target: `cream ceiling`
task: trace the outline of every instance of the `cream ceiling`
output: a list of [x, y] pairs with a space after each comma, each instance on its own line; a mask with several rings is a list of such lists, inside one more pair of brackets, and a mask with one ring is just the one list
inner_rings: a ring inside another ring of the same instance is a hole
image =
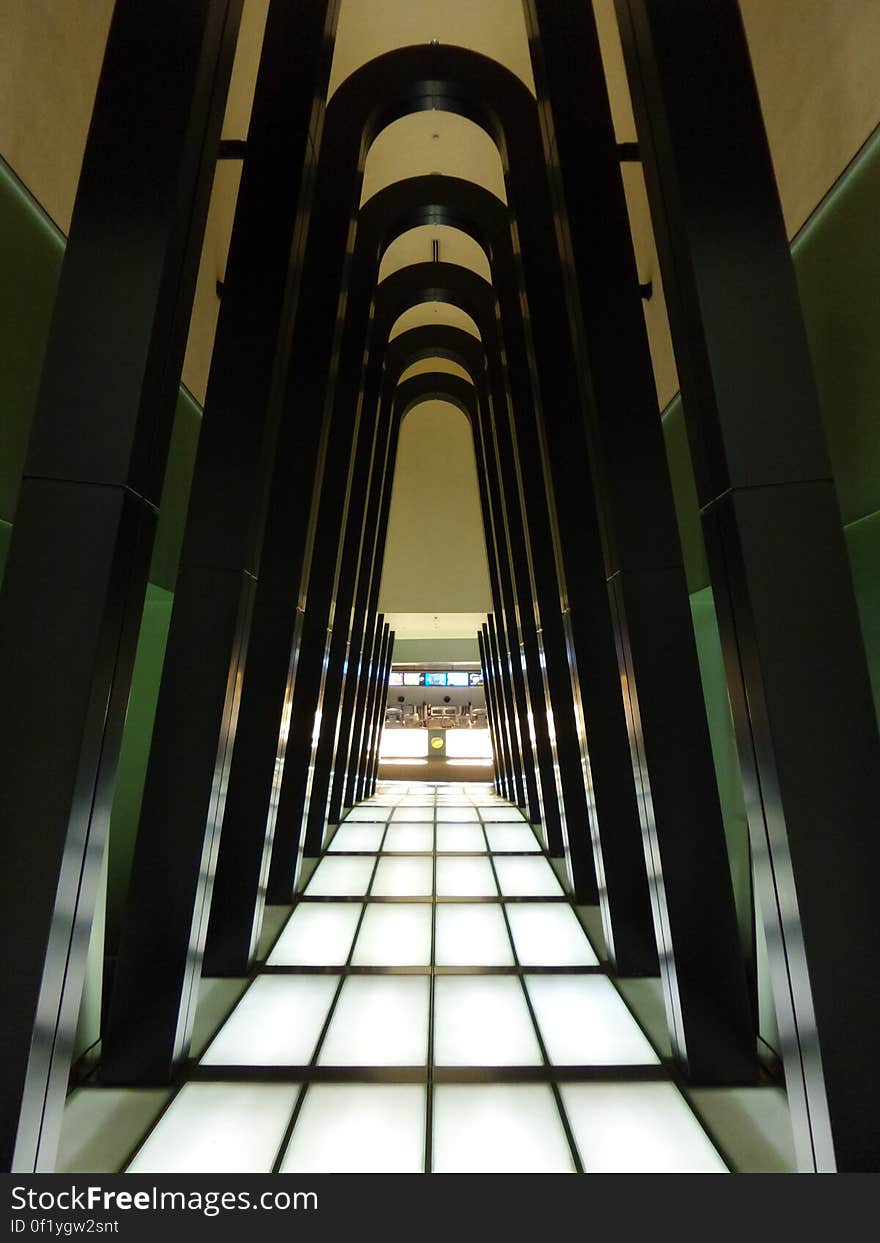
[[506, 203], [506, 192], [501, 158], [496, 144], [481, 127], [468, 119], [452, 113], [430, 110], [411, 114], [393, 122], [379, 133], [370, 147], [366, 158], [361, 202], [365, 202], [378, 191], [399, 179], [437, 173], [472, 181], [482, 186]]
[[[385, 619], [395, 633], [395, 640], [420, 639], [424, 640], [469, 639], [473, 640], [486, 618], [486, 614], [481, 612], [467, 613], [460, 612], [428, 613], [391, 611], [385, 613]], [[424, 655], [421, 659], [430, 660], [430, 655]]]
[[377, 56], [400, 46], [436, 42], [468, 48], [496, 59], [520, 77], [535, 92], [526, 30], [519, 0], [343, 0], [341, 10], [330, 82], [331, 95], [350, 73]]
[[411, 308], [402, 314], [395, 322], [389, 335], [389, 339], [393, 339], [401, 333], [412, 328], [433, 324], [443, 324], [462, 329], [479, 339], [480, 335], [477, 325], [468, 313], [450, 304], [435, 302], [425, 302]]
[[471, 376], [464, 368], [454, 361], [443, 358], [436, 357], [424, 359], [410, 365], [400, 376], [400, 383], [422, 374], [439, 373], [455, 376], [471, 383]]
[[467, 234], [453, 226], [419, 226], [399, 236], [387, 249], [379, 269], [379, 280], [411, 264], [431, 261], [433, 257], [433, 241], [439, 242], [439, 261], [465, 267], [475, 272], [486, 280], [491, 282], [491, 272], [488, 258], [479, 244]]

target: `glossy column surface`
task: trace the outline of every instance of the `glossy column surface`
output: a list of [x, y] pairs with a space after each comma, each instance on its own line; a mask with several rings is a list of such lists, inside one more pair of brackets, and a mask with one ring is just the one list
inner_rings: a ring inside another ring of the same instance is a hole
[[865, 1172], [880, 1165], [880, 1077], [880, 993], [863, 981], [880, 937], [875, 887], [880, 865], [876, 772], [880, 771], [880, 744], [839, 511], [784, 224], [739, 6], [734, 0], [667, 5], [654, 0], [618, 0], [617, 7], [679, 371], [749, 816], [749, 825], [800, 1166], [803, 1170]]
[[20, 1171], [52, 1169], [73, 1043], [154, 530], [242, 1], [163, 0], [147, 9], [135, 0], [119, 0], [113, 14], [75, 201], [0, 603], [0, 661], [4, 691], [14, 709], [3, 715], [0, 755], [0, 799], [4, 816], [2, 925], [5, 956], [0, 1119], [0, 1165]]
[[[194, 1015], [193, 997], [204, 948], [234, 750], [258, 570], [269, 473], [274, 454], [303, 264], [303, 253], [335, 26], [336, 6], [327, 3], [311, 6], [307, 23], [286, 4], [275, 3], [268, 17], [234, 225], [185, 531], [108, 1019], [103, 1035], [105, 1081], [162, 1080], [186, 1051]], [[224, 891], [256, 907], [287, 656], [275, 668], [275, 735], [270, 704], [262, 703], [261, 783], [247, 791], [244, 833], [251, 848], [242, 858], [241, 768], [236, 771], [230, 846], [234, 884], [228, 884], [229, 858], [224, 860]], [[244, 964], [254, 933], [254, 913], [240, 912], [234, 967]], [[146, 932], [160, 906], [165, 911], [160, 931]]]

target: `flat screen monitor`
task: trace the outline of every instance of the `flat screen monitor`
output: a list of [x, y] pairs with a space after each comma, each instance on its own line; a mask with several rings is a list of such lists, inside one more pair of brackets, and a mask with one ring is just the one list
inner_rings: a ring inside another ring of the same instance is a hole
[[394, 671], [392, 670], [389, 675], [389, 680], [388, 684], [391, 686], [400, 686], [404, 684], [404, 674], [400, 671]]
[[424, 674], [419, 672], [404, 671], [403, 676], [403, 685], [408, 686], [417, 686], [424, 685]]
[[473, 672], [468, 675], [470, 686], [483, 686], [483, 676], [482, 672]]
[[447, 675], [447, 686], [452, 687], [467, 687], [469, 684], [469, 674], [465, 671], [450, 671]]
[[424, 685], [435, 687], [444, 687], [448, 685], [448, 674], [445, 672], [426, 672]]

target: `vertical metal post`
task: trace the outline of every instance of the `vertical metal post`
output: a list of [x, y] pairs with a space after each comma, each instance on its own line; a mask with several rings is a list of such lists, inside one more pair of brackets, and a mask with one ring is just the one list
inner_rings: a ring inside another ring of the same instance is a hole
[[0, 670], [10, 708], [0, 722], [0, 797], [6, 830], [2, 836], [4, 1005], [0, 1086], [0, 1164], [17, 1171], [50, 1170], [54, 1164], [92, 920], [153, 536], [241, 7], [241, 1], [159, 0], [147, 10], [136, 0], [118, 0], [112, 20], [71, 225], [0, 603]]

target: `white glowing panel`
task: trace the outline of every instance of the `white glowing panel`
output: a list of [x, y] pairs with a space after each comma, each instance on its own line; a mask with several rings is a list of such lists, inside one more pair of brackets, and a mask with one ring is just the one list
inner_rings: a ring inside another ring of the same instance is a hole
[[378, 851], [385, 831], [384, 825], [366, 826], [342, 824], [336, 831], [328, 848], [329, 852], [372, 851]]
[[550, 1061], [557, 1065], [615, 1065], [658, 1064], [659, 1058], [614, 987], [604, 976], [531, 975], [526, 977], [527, 987]]
[[446, 752], [448, 757], [455, 758], [479, 758], [492, 759], [492, 753], [489, 729], [455, 729], [447, 731], [447, 741]]
[[478, 821], [478, 815], [476, 809], [472, 807], [460, 806], [442, 806], [438, 805], [437, 814], [437, 822], [474, 822]]
[[511, 821], [523, 823], [524, 817], [522, 813], [517, 809], [508, 804], [501, 804], [499, 805], [494, 805], [490, 808], [481, 808], [483, 819], [487, 822], [504, 822]]
[[426, 1090], [423, 1085], [338, 1084], [316, 1084], [309, 1087], [281, 1167], [281, 1172], [322, 1173], [422, 1173], [424, 1168]]
[[507, 896], [556, 896], [562, 894], [563, 890], [550, 864], [544, 858], [520, 858], [499, 856], [494, 860], [502, 895]]
[[345, 818], [345, 823], [358, 822], [384, 822], [388, 819], [389, 809], [383, 807], [367, 805], [358, 805], [351, 809]]
[[383, 846], [383, 851], [433, 851], [434, 831], [432, 826], [420, 825], [391, 825], [388, 830]]
[[432, 908], [430, 904], [375, 904], [368, 907], [359, 933], [352, 962], [359, 966], [417, 966], [431, 964], [431, 918]]
[[489, 860], [485, 858], [447, 857], [438, 857], [436, 863], [436, 892], [439, 897], [456, 897], [497, 896], [497, 888]]
[[662, 1083], [562, 1084], [561, 1096], [586, 1173], [726, 1173], [727, 1168], [682, 1095], [672, 1084]]
[[201, 1059], [202, 1065], [305, 1065], [310, 1061], [338, 984], [338, 977], [325, 975], [285, 976], [266, 975], [258, 977], [245, 994]]
[[361, 858], [331, 857], [327, 856], [318, 864], [304, 891], [307, 896], [358, 896], [366, 893], [375, 864], [375, 860], [368, 857]]
[[380, 759], [425, 757], [428, 753], [428, 731], [424, 729], [396, 728], [390, 729], [386, 728], [382, 730], [379, 753]]
[[499, 905], [455, 903], [451, 904], [438, 904], [436, 912], [435, 961], [439, 966], [498, 966], [513, 965], [514, 961], [503, 913]]
[[531, 828], [527, 826], [487, 824], [486, 831], [489, 843], [489, 848], [493, 851], [517, 851], [540, 852], [540, 846]]
[[345, 982], [318, 1060], [318, 1065], [425, 1065], [427, 1053], [429, 980], [427, 976], [351, 976]]
[[432, 1119], [433, 1123], [432, 1169], [438, 1173], [535, 1173], [574, 1172], [574, 1166], [551, 1088], [546, 1085], [489, 1084], [485, 1085], [443, 1084], [434, 1087]]
[[542, 1057], [519, 978], [514, 976], [438, 976], [435, 981], [434, 1006], [434, 1061], [436, 1065], [512, 1066], [541, 1064]]
[[437, 825], [437, 851], [462, 852], [486, 852], [486, 842], [482, 828], [476, 825]]
[[571, 906], [560, 903], [510, 903], [507, 911], [518, 959], [522, 966], [596, 966], [599, 962]]
[[433, 889], [433, 867], [431, 858], [405, 857], [383, 857], [379, 863], [374, 881], [370, 892], [372, 896], [392, 897], [416, 897], [431, 896]]
[[392, 816], [392, 823], [423, 823], [428, 822], [433, 823], [434, 817], [434, 806], [413, 805], [394, 809]]
[[271, 966], [340, 966], [346, 964], [362, 907], [356, 903], [310, 903], [298, 905], [277, 940], [267, 961]]
[[175, 1173], [267, 1173], [271, 1170], [291, 1117], [300, 1088], [293, 1085], [189, 1083], [182, 1088], [127, 1168], [127, 1172], [142, 1174]]

